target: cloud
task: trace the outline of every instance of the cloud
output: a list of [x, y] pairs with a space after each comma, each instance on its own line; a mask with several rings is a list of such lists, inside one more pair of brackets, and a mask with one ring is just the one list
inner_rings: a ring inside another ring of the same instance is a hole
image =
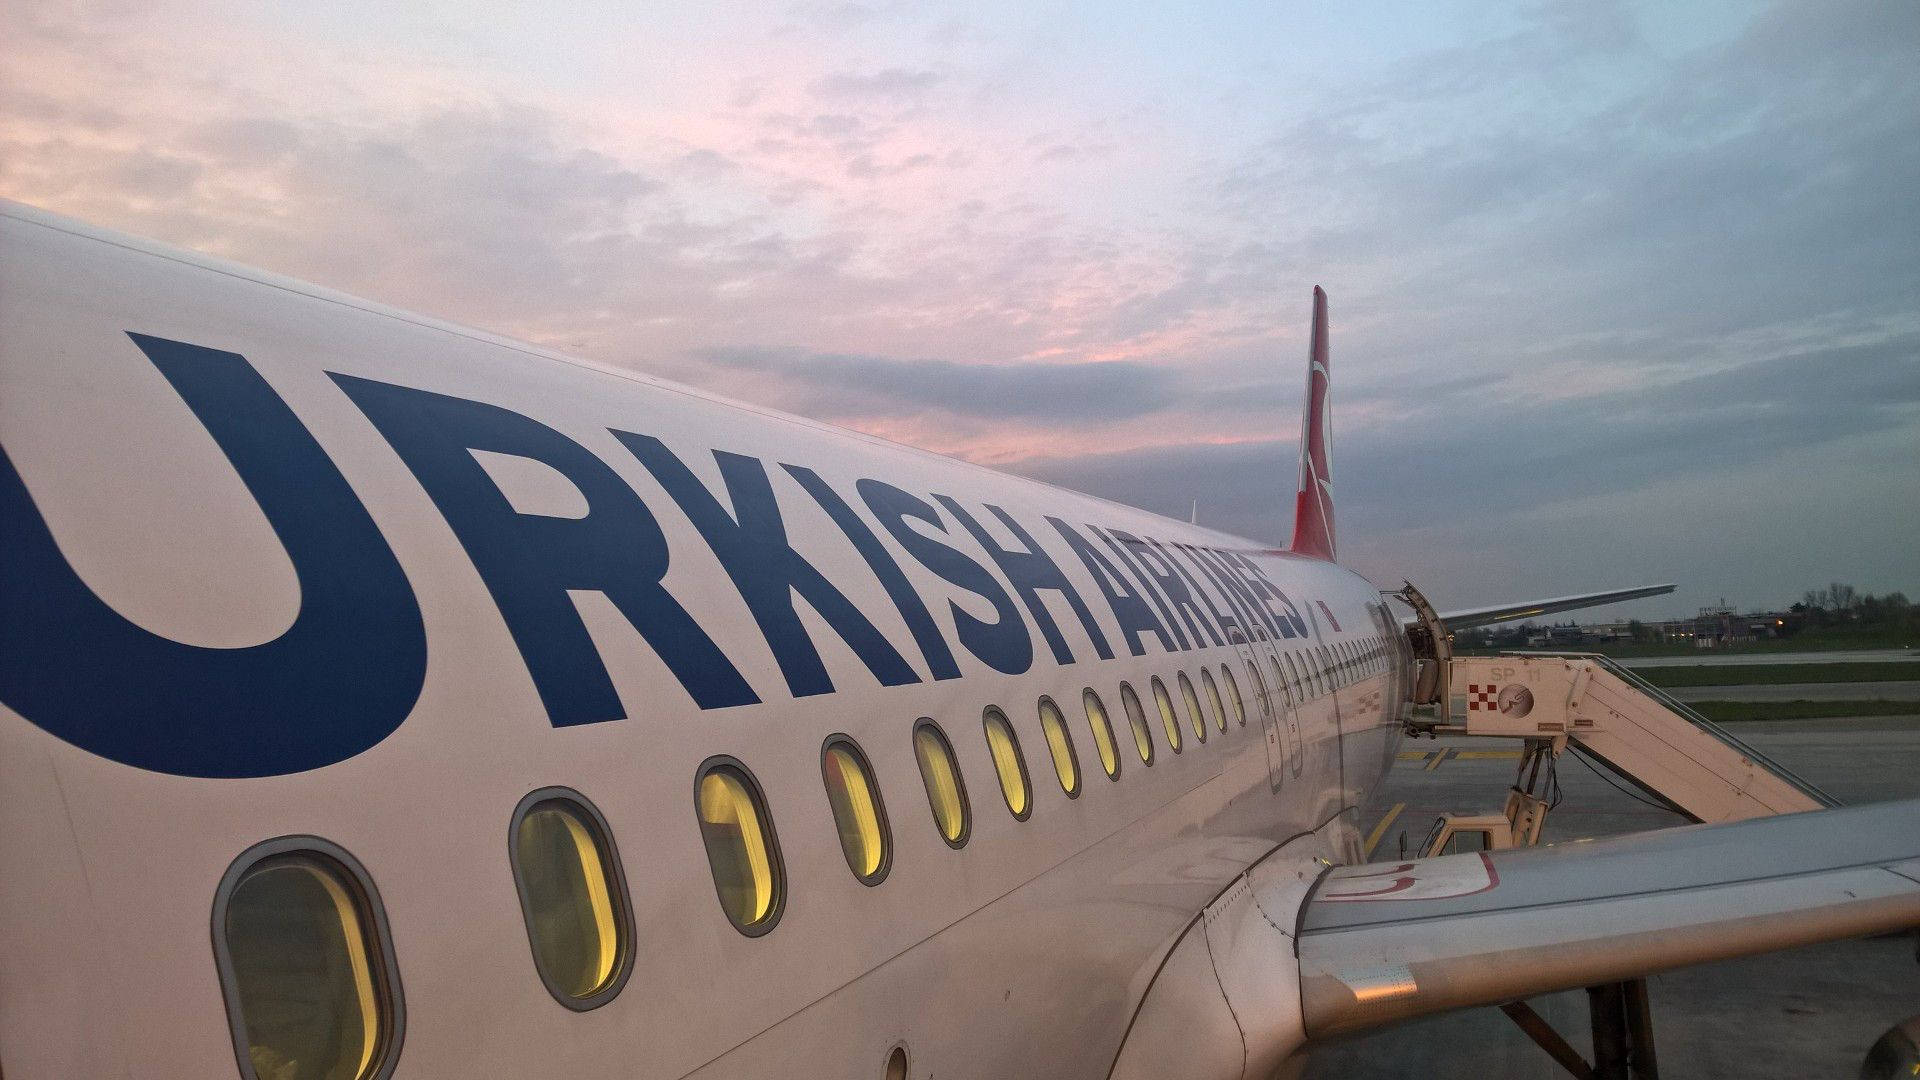
[[[1781, 573], [1913, 590], [1920, 557], [1905, 539], [1824, 538], [1792, 561], [1724, 537], [1723, 521], [1759, 529], [1758, 510], [1874, 514], [1852, 489], [1895, 500], [1913, 461], [1920, 218], [1918, 7], [1787, 0], [1747, 12], [1546, 2], [1522, 10], [1343, 40], [1286, 9], [1229, 48], [1150, 17], [1084, 34], [985, 9], [958, 31], [909, 6], [802, 4], [784, 15], [701, 11], [695, 35], [663, 7], [657, 63], [637, 70], [620, 31], [531, 41], [508, 20], [463, 26], [460, 47], [291, 9], [242, 24], [167, 5], [100, 18], [83, 9], [29, 8], [0, 57], [0, 194], [342, 289], [1055, 480], [1172, 514], [1279, 540], [1289, 519], [1308, 286], [1332, 293], [1342, 539], [1357, 557], [1486, 590], [1457, 601], [1505, 600], [1536, 565], [1619, 566], [1625, 546], [1684, 563], [1708, 549]], [[1278, 53], [1324, 59], [1276, 67]]]
[[793, 380], [804, 413], [846, 421], [937, 412], [993, 419], [1013, 418], [1080, 425], [1143, 416], [1163, 408], [1179, 390], [1178, 374], [1161, 367], [1124, 361], [1072, 364], [1022, 362], [982, 364], [933, 359], [905, 361], [886, 357], [819, 353], [773, 348], [722, 348], [703, 350], [700, 358], [721, 367]]
[[889, 68], [868, 74], [840, 72], [824, 76], [811, 83], [812, 91], [820, 97], [830, 99], [877, 100], [889, 102], [910, 101], [921, 97], [943, 81], [943, 76], [933, 71]]
[[[1920, 428], [1920, 333], [1882, 342], [1793, 353], [1669, 383], [1536, 404], [1512, 400], [1472, 383], [1443, 390], [1392, 429], [1337, 441], [1334, 477], [1342, 524], [1362, 532], [1406, 530], [1470, 512], [1489, 517], [1512, 515], [1557, 502], [1635, 490], [1674, 473], [1712, 470], [1780, 459], [1838, 441]], [[1216, 525], [1275, 540], [1291, 522], [1291, 501], [1271, 497], [1294, 490], [1295, 443], [1282, 439], [1143, 447], [1118, 453], [1032, 459], [1014, 465], [1024, 474], [1154, 511], [1177, 515], [1198, 497]], [[1343, 407], [1337, 382], [1334, 397], [1337, 432]]]

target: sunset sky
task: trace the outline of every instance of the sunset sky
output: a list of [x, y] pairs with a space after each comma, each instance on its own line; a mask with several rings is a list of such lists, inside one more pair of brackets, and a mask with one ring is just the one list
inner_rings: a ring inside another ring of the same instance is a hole
[[0, 0], [0, 197], [1169, 513], [1277, 543], [1289, 536], [1310, 289], [1324, 285], [1332, 303], [1336, 494], [1344, 560], [1385, 585], [1412, 577], [1445, 608], [1672, 579], [1679, 594], [1626, 606], [1632, 615], [1682, 614], [1722, 596], [1742, 607], [1784, 603], [1832, 579], [1920, 597], [1920, 4], [1796, 3], [966, 4], [592, 3], [62, 4]]

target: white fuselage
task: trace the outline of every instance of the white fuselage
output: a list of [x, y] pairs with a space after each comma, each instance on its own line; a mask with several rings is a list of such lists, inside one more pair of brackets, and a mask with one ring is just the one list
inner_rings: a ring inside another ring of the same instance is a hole
[[[890, 1048], [905, 1045], [917, 1076], [1105, 1077], [1162, 959], [1199, 912], [1250, 865], [1304, 832], [1328, 858], [1357, 859], [1356, 807], [1394, 754], [1409, 662], [1375, 586], [1343, 568], [1127, 507], [120, 238], [20, 209], [0, 211], [0, 445], [16, 481], [0, 615], [0, 1066], [8, 1078], [235, 1076], [235, 1048], [208, 929], [217, 885], [238, 854], [271, 837], [313, 835], [351, 853], [379, 891], [406, 1013], [397, 1076], [880, 1076]], [[612, 999], [586, 1012], [559, 1006], [536, 972], [508, 858], [509, 817], [526, 794], [552, 785], [590, 799], [616, 842], [633, 918], [633, 974]], [[741, 934], [720, 909], [694, 809], [695, 773], [716, 754], [739, 760], [762, 787], [784, 867], [784, 907], [768, 933]], [[822, 743], [848, 735], [870, 759], [890, 828], [890, 870], [871, 887], [850, 873], [822, 783]], [[957, 753], [971, 815], [963, 847], [937, 833], [910, 736], [919, 718], [936, 720]], [[1031, 814], [1019, 821], [1003, 803], [981, 724], [986, 706], [1003, 708], [1019, 736], [1031, 782]], [[1221, 732], [1202, 693], [1204, 744], [1195, 735], [1177, 680], [1232, 672], [1247, 716]], [[1044, 694], [1064, 710], [1080, 767], [1077, 798], [1057, 783], [1035, 709]], [[1113, 780], [1101, 768], [1080, 702], [1091, 687], [1112, 716], [1123, 766]], [[1143, 700], [1156, 750], [1150, 768], [1136, 754], [1120, 699], [1124, 680]], [[1149, 687], [1158, 677], [1172, 696], [1184, 738], [1173, 753]], [[1155, 626], [1123, 626], [1113, 592], [1131, 593]], [[70, 570], [73, 601], [41, 602], [41, 589]], [[184, 693], [217, 684], [203, 711]]]

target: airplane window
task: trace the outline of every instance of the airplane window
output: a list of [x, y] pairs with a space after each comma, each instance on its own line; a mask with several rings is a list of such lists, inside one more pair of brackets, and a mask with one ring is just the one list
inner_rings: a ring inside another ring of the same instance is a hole
[[537, 971], [553, 997], [572, 1009], [587, 1009], [603, 1003], [616, 993], [629, 965], [631, 928], [618, 858], [603, 819], [576, 792], [550, 787], [528, 795], [516, 809], [510, 836], [510, 855]]
[[1304, 700], [1308, 692], [1301, 666], [1296, 656], [1292, 653], [1283, 654], [1290, 677], [1289, 683], [1293, 697], [1299, 700]]
[[1181, 753], [1183, 748], [1181, 731], [1171, 699], [1162, 681], [1157, 675], [1151, 678], [1151, 688], [1162, 722], [1164, 731], [1171, 748], [1176, 754]]
[[1078, 798], [1080, 781], [1077, 757], [1063, 715], [1051, 698], [1043, 696], [1039, 701], [1038, 709], [1043, 731], [1058, 778], [1064, 792], [1071, 798]]
[[1113, 730], [1108, 715], [1098, 694], [1090, 687], [1083, 690], [1083, 705], [1103, 769], [1111, 779], [1117, 780], [1121, 771], [1121, 763]]
[[1227, 687], [1228, 700], [1235, 718], [1239, 726], [1244, 727], [1246, 723], [1246, 712], [1242, 695], [1230, 668], [1223, 663], [1220, 667], [1220, 674]]
[[875, 885], [885, 878], [890, 867], [890, 831], [879, 792], [872, 778], [872, 770], [864, 754], [851, 739], [837, 734], [824, 744], [821, 764], [825, 786], [845, 857], [852, 872], [864, 884]]
[[966, 843], [969, 830], [969, 808], [964, 783], [950, 744], [942, 731], [931, 719], [922, 718], [916, 726], [913, 739], [915, 752], [936, 826], [946, 843], [957, 849]]
[[995, 706], [988, 706], [983, 715], [983, 727], [1006, 805], [1017, 820], [1026, 820], [1030, 812], [1030, 784], [1025, 763], [1015, 731], [1002, 710]]
[[1204, 743], [1207, 739], [1207, 728], [1195, 690], [1186, 672], [1177, 672], [1177, 682], [1191, 726], [1199, 742]]
[[298, 1080], [306, 1077], [374, 1080], [388, 1076], [393, 1068], [403, 1020], [392, 954], [377, 897], [358, 866], [345, 852], [312, 838], [292, 838], [261, 843], [237, 859], [220, 884], [215, 900], [216, 952], [242, 1076], [252, 1080]]
[[1210, 671], [1204, 668], [1201, 671], [1202, 686], [1217, 728], [1222, 734], [1228, 730], [1225, 710], [1218, 687]]
[[696, 788], [701, 831], [722, 908], [737, 929], [752, 937], [768, 932], [778, 920], [784, 903], [784, 873], [769, 817], [759, 787], [744, 767], [724, 757], [702, 769]]
[[1325, 646], [1318, 646], [1317, 650], [1318, 654], [1318, 662], [1316, 669], [1323, 693], [1331, 693], [1335, 688], [1333, 680], [1333, 661], [1331, 655]]
[[908, 1060], [905, 1048], [901, 1046], [894, 1046], [889, 1054], [884, 1073], [884, 1080], [907, 1080], [909, 1075]]
[[1123, 681], [1120, 685], [1120, 693], [1124, 711], [1128, 719], [1137, 751], [1143, 764], [1150, 767], [1154, 762], [1155, 753], [1149, 725], [1137, 694], [1129, 684]]

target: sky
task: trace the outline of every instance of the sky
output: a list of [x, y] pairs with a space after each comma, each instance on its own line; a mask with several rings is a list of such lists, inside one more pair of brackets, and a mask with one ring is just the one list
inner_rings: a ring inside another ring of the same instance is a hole
[[1280, 545], [1290, 536], [1311, 287], [1331, 295], [1335, 498], [1343, 561], [1387, 587], [1410, 578], [1444, 609], [1668, 580], [1679, 592], [1600, 613], [1660, 618], [1724, 599], [1741, 608], [1782, 605], [1829, 581], [1920, 594], [1920, 5], [1901, 2], [1212, 3], [965, 4], [675, 2], [211, 4], [0, 0], [0, 196], [367, 297], [1186, 518]]

